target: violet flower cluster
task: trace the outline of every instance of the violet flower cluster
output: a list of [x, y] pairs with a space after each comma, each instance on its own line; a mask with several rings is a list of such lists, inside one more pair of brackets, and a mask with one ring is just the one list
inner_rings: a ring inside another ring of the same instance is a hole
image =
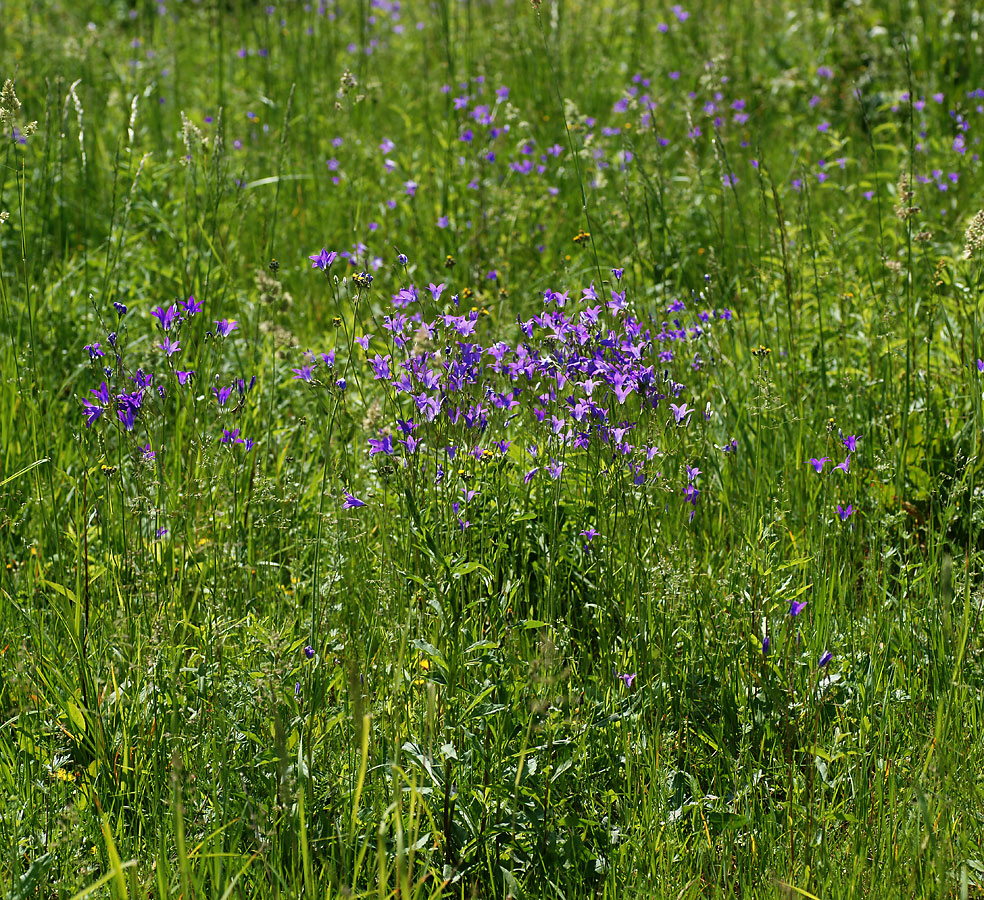
[[[102, 367], [103, 379], [98, 387], [89, 390], [90, 396], [80, 398], [86, 427], [91, 429], [97, 422], [108, 422], [121, 433], [130, 434], [140, 429], [149, 432], [151, 425], [161, 417], [164, 399], [173, 391], [191, 392], [198, 373], [194, 368], [183, 368], [188, 335], [184, 333], [192, 319], [202, 312], [203, 304], [192, 295], [185, 300], [154, 308], [149, 315], [156, 320], [157, 340], [153, 345], [156, 357], [133, 370], [127, 350], [128, 307], [117, 301], [113, 305], [117, 320], [116, 330], [107, 332], [105, 340], [113, 355], [108, 357], [102, 341], [95, 341], [83, 347], [93, 365], [97, 359], [113, 362]], [[233, 413], [241, 409], [246, 397], [255, 386], [257, 379], [254, 375], [248, 381], [242, 377], [232, 379], [229, 384], [215, 383], [210, 390], [219, 414]], [[218, 443], [243, 445], [247, 452], [253, 448], [255, 441], [240, 435], [240, 428], [223, 429]], [[205, 337], [223, 341], [239, 328], [235, 320], [215, 320], [215, 330], [206, 332]], [[139, 446], [143, 459], [153, 459], [156, 455], [150, 443]], [[191, 341], [196, 344], [201, 336], [193, 334]], [[231, 404], [233, 396], [239, 401]]]
[[[845, 459], [840, 463], [832, 466], [833, 470], [841, 471], [846, 477], [850, 472], [852, 454], [856, 451], [858, 435], [845, 436], [841, 433], [841, 439], [846, 452]], [[855, 509], [851, 503], [844, 505], [837, 503], [836, 507], [838, 516], [842, 522], [846, 522], [854, 514]], [[831, 461], [830, 457], [825, 456], [817, 458], [809, 458], [808, 463], [818, 475], [822, 475], [825, 465]]]
[[[689, 317], [684, 302], [672, 303], [664, 320], [634, 312], [621, 281], [622, 269], [613, 269], [611, 283], [604, 291], [593, 282], [576, 293], [545, 289], [538, 314], [516, 320], [505, 334], [495, 334], [492, 317], [475, 308], [465, 309], [460, 296], [431, 281], [425, 289], [409, 282], [391, 297], [390, 307], [378, 316], [371, 314], [370, 330], [353, 336], [347, 364], [361, 381], [360, 393], [381, 397], [390, 421], [366, 436], [368, 456], [424, 476], [441, 486], [464, 454], [482, 462], [509, 460], [523, 484], [563, 482], [573, 472], [589, 479], [621, 473], [637, 488], [659, 485], [663, 493], [677, 492], [691, 520], [698, 505], [700, 468], [692, 457], [711, 408], [699, 415], [685, 384], [676, 380], [672, 366], [679, 359], [692, 374], [706, 365], [699, 351], [715, 323], [731, 320], [730, 310], [703, 309]], [[326, 354], [308, 351], [293, 377], [315, 388], [332, 389], [339, 347]], [[327, 272], [336, 255], [324, 250], [310, 257], [313, 267]], [[466, 498], [455, 503], [460, 528], [467, 528]], [[346, 492], [346, 508], [355, 506]]]

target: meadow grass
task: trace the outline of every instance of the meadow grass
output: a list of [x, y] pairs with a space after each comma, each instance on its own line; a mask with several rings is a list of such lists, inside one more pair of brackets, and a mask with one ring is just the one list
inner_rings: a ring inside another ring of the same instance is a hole
[[5, 898], [530, 897], [966, 897], [984, 894], [984, 659], [981, 642], [981, 304], [984, 252], [982, 15], [967, 2], [693, 3], [466, 2], [459, 0], [17, 2], [0, 5], [0, 279], [0, 891]]

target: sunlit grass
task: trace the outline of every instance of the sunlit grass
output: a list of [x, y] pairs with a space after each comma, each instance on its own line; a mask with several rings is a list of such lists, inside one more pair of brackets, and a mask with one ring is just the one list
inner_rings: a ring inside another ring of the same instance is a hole
[[974, 896], [982, 887], [980, 491], [982, 246], [971, 221], [984, 202], [978, 139], [984, 118], [984, 70], [970, 5], [625, 4], [169, 2], [4, 6], [0, 234], [0, 887], [8, 896], [383, 897]]

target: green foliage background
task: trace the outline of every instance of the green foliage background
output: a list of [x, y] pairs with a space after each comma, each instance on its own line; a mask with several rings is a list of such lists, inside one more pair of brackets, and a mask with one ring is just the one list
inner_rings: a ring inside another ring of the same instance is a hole
[[[964, 230], [984, 201], [978, 143], [984, 90], [980, 12], [966, 2], [694, 3], [685, 17], [658, 3], [412, 2], [260, 5], [237, 0], [120, 2], [3, 3], [0, 59], [22, 105], [15, 118], [23, 144], [6, 127], [0, 165], [0, 499], [0, 888], [9, 897], [898, 897], [977, 896], [984, 885], [982, 776], [980, 249], [964, 258]], [[688, 523], [676, 478], [655, 501], [597, 465], [569, 470], [562, 489], [523, 486], [518, 459], [462, 461], [456, 483], [484, 495], [467, 533], [435, 491], [365, 456], [383, 396], [365, 376], [344, 396], [293, 379], [304, 349], [342, 348], [409, 278], [470, 292], [490, 342], [542, 307], [542, 291], [610, 286], [616, 265], [634, 309], [659, 321], [676, 298], [735, 312], [712, 328], [699, 372], [679, 361], [692, 403], [714, 410], [678, 447], [705, 470], [698, 515]], [[85, 427], [79, 401], [102, 377], [83, 348], [117, 326], [112, 302], [126, 303], [126, 358], [160, 365], [150, 310], [194, 293], [209, 320], [184, 343], [196, 390], [162, 399], [144, 435]], [[507, 85], [494, 166], [459, 138], [470, 121], [453, 97]], [[308, 254], [364, 243], [383, 260], [369, 292], [311, 271]], [[809, 458], [844, 454], [839, 434], [860, 436], [849, 475], [816, 476]], [[211, 402], [210, 385], [256, 374], [257, 387], [232, 409]], [[563, 151], [528, 176], [508, 167], [528, 141]], [[251, 455], [218, 443], [232, 426], [257, 440]], [[240, 325], [224, 342], [203, 332], [225, 317]], [[589, 550], [579, 532], [594, 523], [605, 539]], [[644, 121], [638, 73], [655, 105]], [[368, 502], [344, 511], [345, 490]]]

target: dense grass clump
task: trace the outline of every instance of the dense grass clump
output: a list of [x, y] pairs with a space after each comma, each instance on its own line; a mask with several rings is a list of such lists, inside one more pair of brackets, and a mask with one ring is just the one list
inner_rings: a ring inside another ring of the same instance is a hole
[[982, 15], [970, 3], [640, 3], [188, 0], [128, 2], [4, 3], [0, 49], [0, 405], [0, 895], [9, 899], [98, 897], [970, 897], [984, 892], [984, 655], [981, 634], [984, 220]]

